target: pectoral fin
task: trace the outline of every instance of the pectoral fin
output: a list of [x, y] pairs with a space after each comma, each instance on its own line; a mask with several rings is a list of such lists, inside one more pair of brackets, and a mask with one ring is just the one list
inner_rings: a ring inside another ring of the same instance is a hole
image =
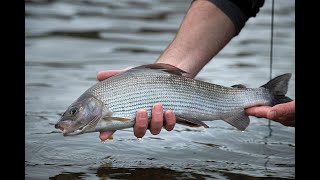
[[132, 119], [128, 118], [116, 117], [115, 117], [111, 117], [112, 120], [121, 121], [128, 121]]
[[117, 117], [113, 117], [108, 116], [101, 118], [106, 121], [114, 120], [117, 121], [122, 121], [123, 122], [131, 120], [130, 118]]
[[176, 116], [176, 121], [177, 123], [191, 127], [200, 127], [202, 126], [206, 128], [208, 128], [210, 127], [203, 122], [195, 119], [188, 119], [178, 116]]
[[244, 131], [248, 126], [250, 122], [249, 116], [245, 115], [244, 111], [239, 111], [237, 112], [236, 112], [232, 114], [223, 120], [225, 121], [231, 125], [242, 131]]
[[87, 126], [93, 129], [94, 128], [95, 128], [99, 120], [99, 118], [94, 118], [96, 119], [91, 120], [88, 124]]

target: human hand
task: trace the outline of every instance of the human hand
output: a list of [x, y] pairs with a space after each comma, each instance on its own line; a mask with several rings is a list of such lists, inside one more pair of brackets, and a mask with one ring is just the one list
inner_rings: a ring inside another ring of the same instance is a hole
[[[145, 134], [147, 130], [149, 128], [151, 134], [155, 135], [159, 134], [163, 126], [167, 131], [171, 131], [174, 127], [176, 122], [176, 119], [173, 111], [169, 110], [164, 113], [162, 105], [159, 103], [157, 103], [153, 105], [152, 112], [152, 119], [148, 128], [148, 112], [144, 109], [138, 110], [136, 114], [136, 122], [134, 126], [134, 135], [138, 138], [142, 138]], [[102, 71], [98, 72], [97, 77], [98, 80], [101, 81], [124, 71], [131, 69], [130, 67], [122, 70], [114, 70]], [[101, 131], [99, 137], [102, 141], [104, 141], [111, 137], [112, 135], [115, 131]]]
[[259, 118], [266, 118], [280, 123], [286, 126], [296, 127], [295, 126], [295, 101], [291, 101], [291, 102], [280, 104], [273, 106], [274, 107], [266, 106], [252, 107], [245, 110], [246, 114], [248, 115], [255, 116]]

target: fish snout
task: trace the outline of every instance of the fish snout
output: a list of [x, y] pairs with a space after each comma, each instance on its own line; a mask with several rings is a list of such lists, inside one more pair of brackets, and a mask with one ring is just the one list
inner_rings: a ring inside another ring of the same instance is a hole
[[61, 123], [59, 122], [55, 124], [55, 128], [57, 129], [61, 129], [59, 130], [64, 131], [65, 128], [61, 126]]

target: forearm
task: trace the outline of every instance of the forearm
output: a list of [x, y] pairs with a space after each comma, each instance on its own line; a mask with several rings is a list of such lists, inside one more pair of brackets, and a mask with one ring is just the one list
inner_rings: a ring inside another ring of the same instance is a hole
[[196, 0], [190, 7], [183, 21], [175, 38], [172, 42], [157, 60], [156, 63], [165, 63], [173, 65], [189, 73], [187, 76], [192, 78], [196, 76], [201, 69], [230, 41], [236, 33], [234, 25], [228, 16], [212, 3], [205, 0]]

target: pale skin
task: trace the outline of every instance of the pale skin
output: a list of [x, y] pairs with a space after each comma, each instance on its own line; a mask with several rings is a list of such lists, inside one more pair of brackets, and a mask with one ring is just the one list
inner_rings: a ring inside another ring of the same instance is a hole
[[[236, 32], [233, 24], [230, 18], [212, 3], [205, 0], [198, 0], [193, 2], [185, 16], [179, 29], [174, 39], [156, 61], [155, 63], [166, 63], [177, 67], [189, 73], [184, 76], [194, 78], [205, 65], [233, 38]], [[163, 108], [160, 102], [153, 105], [152, 114], [152, 119], [148, 127], [148, 120], [147, 113], [144, 109], [137, 111], [136, 118], [136, 122], [134, 126], [134, 135], [138, 138], [142, 138], [145, 134], [148, 128], [153, 135], [159, 134], [163, 126], [168, 132], [173, 129], [176, 122], [176, 119], [173, 111], [170, 110], [163, 113]], [[267, 118], [281, 123], [285, 125], [294, 125], [295, 109], [295, 103], [293, 100], [292, 102], [281, 104], [271, 107], [265, 106], [250, 108], [246, 109], [246, 114], [249, 115], [263, 118]], [[98, 72], [97, 77], [98, 80], [103, 80], [130, 68], [127, 68], [123, 70], [116, 70], [102, 71]], [[109, 138], [115, 131], [108, 131], [104, 132], [100, 132], [99, 138], [103, 141]]]
[[291, 102], [280, 104], [273, 106], [274, 107], [266, 106], [254, 107], [246, 109], [246, 114], [260, 118], [264, 118], [272, 120], [280, 123], [286, 126], [296, 127], [295, 126], [295, 101], [291, 101]]

